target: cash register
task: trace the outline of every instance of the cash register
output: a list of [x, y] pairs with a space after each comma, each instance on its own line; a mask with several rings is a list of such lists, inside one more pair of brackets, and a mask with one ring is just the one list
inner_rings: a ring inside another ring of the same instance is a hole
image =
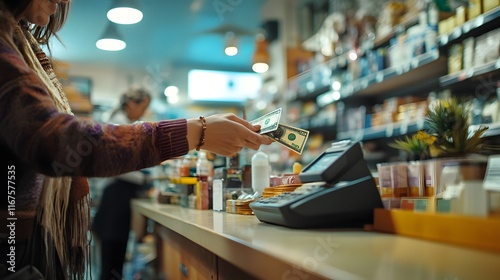
[[291, 192], [268, 198], [261, 199], [253, 202], [249, 205], [256, 216], [260, 221], [292, 228], [352, 227], [360, 227], [373, 222], [374, 208], [383, 208], [382, 201], [374, 180], [364, 158], [360, 142], [340, 141], [334, 143], [320, 155], [304, 168], [299, 177], [303, 185]]

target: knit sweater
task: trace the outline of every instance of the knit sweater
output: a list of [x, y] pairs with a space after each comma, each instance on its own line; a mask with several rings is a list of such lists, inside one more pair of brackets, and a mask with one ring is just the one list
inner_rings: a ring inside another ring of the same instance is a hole
[[[3, 168], [8, 168], [9, 174], [14, 176], [9, 184], [14, 192], [11, 197], [15, 207], [16, 227], [16, 238], [28, 237], [31, 231], [32, 222], [41, 192], [44, 176], [73, 176], [72, 188], [86, 192], [88, 188], [86, 177], [108, 177], [156, 165], [167, 159], [186, 154], [188, 150], [186, 119], [182, 119], [126, 125], [104, 124], [58, 112], [52, 99], [47, 92], [42, 81], [17, 52], [11, 48], [7, 41], [19, 42], [21, 38], [16, 38], [13, 31], [17, 23], [8, 12], [0, 9], [0, 155]], [[7, 199], [2, 199], [0, 203], [0, 219], [7, 221]], [[7, 195], [8, 190], [5, 186], [3, 198]], [[5, 227], [0, 232], [4, 233]]]

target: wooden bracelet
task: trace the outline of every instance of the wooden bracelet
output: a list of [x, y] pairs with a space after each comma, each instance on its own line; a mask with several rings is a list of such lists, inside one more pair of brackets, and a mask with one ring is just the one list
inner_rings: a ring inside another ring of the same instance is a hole
[[199, 142], [196, 148], [196, 149], [198, 152], [203, 145], [204, 145], [205, 139], [205, 135], [206, 129], [207, 127], [205, 118], [202, 116], [200, 116], [199, 119], [201, 121], [202, 127], [202, 131], [201, 133]]

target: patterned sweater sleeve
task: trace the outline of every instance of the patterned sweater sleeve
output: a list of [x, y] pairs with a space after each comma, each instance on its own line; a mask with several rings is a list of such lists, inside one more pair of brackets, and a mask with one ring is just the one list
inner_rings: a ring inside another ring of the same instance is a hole
[[156, 165], [167, 159], [186, 154], [188, 150], [186, 119], [125, 125], [103, 124], [58, 112], [39, 78], [14, 51], [0, 45], [0, 148], [7, 149], [21, 160], [32, 166], [41, 173], [51, 176], [72, 176], [103, 177], [112, 176]]

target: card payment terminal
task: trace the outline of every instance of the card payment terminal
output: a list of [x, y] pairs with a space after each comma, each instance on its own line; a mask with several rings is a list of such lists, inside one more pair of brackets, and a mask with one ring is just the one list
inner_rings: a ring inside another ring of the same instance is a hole
[[304, 168], [299, 177], [303, 185], [292, 192], [252, 202], [250, 206], [256, 216], [260, 221], [292, 228], [348, 227], [360, 227], [373, 222], [374, 208], [383, 208], [382, 201], [374, 180], [364, 159], [361, 147], [359, 142], [341, 141], [335, 143]]

